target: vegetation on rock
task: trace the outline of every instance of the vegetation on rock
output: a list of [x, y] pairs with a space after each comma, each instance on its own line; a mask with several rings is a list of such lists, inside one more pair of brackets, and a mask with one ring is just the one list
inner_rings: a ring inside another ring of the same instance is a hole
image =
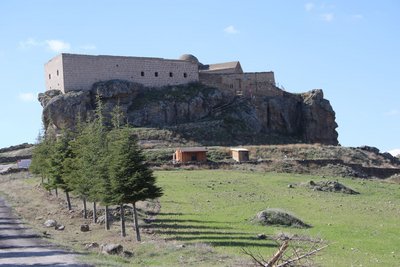
[[[33, 152], [33, 160], [30, 168], [33, 173], [49, 178], [48, 189], [54, 189], [61, 188], [67, 193], [68, 207], [71, 208], [68, 192], [72, 191], [84, 200], [84, 216], [87, 217], [86, 210], [86, 198], [95, 202], [100, 202], [106, 206], [105, 216], [106, 220], [106, 229], [109, 229], [108, 218], [108, 205], [120, 205], [122, 209], [125, 203], [133, 204], [137, 237], [140, 242], [140, 236], [135, 205], [137, 201], [156, 198], [162, 196], [162, 189], [155, 185], [156, 180], [148, 166], [144, 162], [144, 157], [138, 145], [136, 137], [129, 126], [119, 127], [122, 120], [116, 111], [114, 119], [114, 128], [107, 129], [104, 122], [102, 103], [98, 97], [98, 103], [94, 118], [86, 123], [81, 123], [75, 132], [65, 130], [58, 137], [49, 135], [41, 139]], [[121, 233], [125, 235], [124, 213], [121, 211]]]

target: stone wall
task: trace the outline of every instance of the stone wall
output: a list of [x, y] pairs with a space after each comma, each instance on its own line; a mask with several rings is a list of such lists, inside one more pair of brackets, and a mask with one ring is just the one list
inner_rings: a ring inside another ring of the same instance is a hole
[[115, 56], [96, 56], [69, 54], [61, 54], [48, 62], [45, 66], [46, 90], [57, 89], [66, 92], [74, 90], [89, 90], [95, 82], [119, 79], [139, 83], [147, 87], [160, 87], [168, 85], [172, 85], [185, 84], [198, 81], [198, 68], [197, 64], [189, 61], [164, 59], [160, 58], [131, 57]]
[[64, 93], [64, 82], [62, 54], [59, 55], [53, 58], [46, 64], [45, 65], [45, 80], [46, 90], [51, 90], [56, 89], [60, 90]]
[[226, 90], [234, 92], [236, 94], [248, 96], [282, 96], [284, 92], [275, 86], [274, 72], [245, 72], [247, 73], [223, 74], [200, 73], [199, 78], [200, 82], [209, 86], [215, 87]]

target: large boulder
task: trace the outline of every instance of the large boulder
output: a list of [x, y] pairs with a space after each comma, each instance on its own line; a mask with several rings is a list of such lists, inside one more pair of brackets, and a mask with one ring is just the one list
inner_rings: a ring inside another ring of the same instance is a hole
[[298, 228], [307, 228], [311, 227], [311, 226], [305, 223], [288, 212], [285, 211], [280, 209], [274, 209], [270, 208], [257, 213], [257, 214], [254, 220], [257, 223], [268, 226], [269, 225], [282, 226], [286, 226]]
[[160, 88], [146, 88], [139, 84], [120, 80], [95, 83], [90, 91], [71, 91], [65, 94], [51, 90], [39, 95], [39, 99], [43, 107], [43, 120], [46, 130], [53, 129], [57, 131], [63, 128], [73, 128], [79, 119], [83, 121], [92, 117], [96, 106], [96, 94], [103, 104], [106, 121], [111, 121], [111, 111], [118, 106], [129, 123], [136, 127], [167, 128], [188, 140], [192, 140], [205, 145], [219, 145], [290, 143], [316, 143], [338, 145], [335, 118], [335, 114], [328, 100], [324, 99], [322, 90], [315, 90], [302, 94], [293, 94], [281, 91], [281, 94], [260, 96], [253, 98], [248, 98], [241, 96], [235, 96], [232, 92], [199, 84], [193, 84]]
[[335, 113], [332, 108], [328, 100], [324, 99], [323, 92], [320, 88], [316, 90], [313, 90], [307, 93], [302, 94], [303, 101], [302, 108], [303, 124], [302, 122], [303, 132], [303, 138], [305, 142], [310, 143], [317, 143], [333, 145], [338, 145], [337, 139], [338, 135], [336, 131], [337, 125], [335, 121]]
[[335, 192], [349, 194], [358, 194], [360, 193], [342, 184], [337, 181], [320, 181], [318, 182], [310, 181], [305, 185], [309, 188], [316, 191], [331, 192]]

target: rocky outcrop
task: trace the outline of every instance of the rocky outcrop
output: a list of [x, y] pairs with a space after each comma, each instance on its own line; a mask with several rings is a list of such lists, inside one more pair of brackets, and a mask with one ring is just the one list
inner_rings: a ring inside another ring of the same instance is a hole
[[317, 143], [338, 145], [335, 118], [335, 114], [328, 100], [324, 99], [322, 90], [315, 90], [302, 94], [292, 94], [285, 92], [280, 96], [269, 96], [253, 98], [238, 96], [226, 91], [196, 83], [183, 86], [175, 86], [160, 88], [146, 88], [139, 84], [117, 80], [95, 83], [91, 91], [75, 91], [62, 94], [56, 91], [48, 91], [38, 96], [43, 108], [43, 121], [46, 129], [52, 128], [59, 129], [66, 127], [74, 127], [78, 120], [85, 120], [91, 117], [96, 107], [96, 94], [100, 98], [103, 104], [106, 119], [110, 120], [111, 112], [118, 105], [128, 122], [137, 127], [167, 128], [186, 138], [207, 145], [265, 144], [278, 143]]

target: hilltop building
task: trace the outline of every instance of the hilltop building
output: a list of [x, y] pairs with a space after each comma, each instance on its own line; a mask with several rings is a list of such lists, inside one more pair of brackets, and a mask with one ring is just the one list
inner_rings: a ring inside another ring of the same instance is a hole
[[280, 95], [282, 91], [275, 87], [275, 80], [273, 71], [265, 72], [244, 72], [239, 61], [213, 64], [201, 64], [195, 56], [188, 54], [183, 55], [178, 59], [169, 59], [146, 57], [135, 57], [100, 55], [96, 56], [90, 55], [69, 54], [63, 53], [55, 57], [45, 64], [45, 72], [46, 90], [59, 90], [65, 93], [76, 90], [90, 90], [93, 84], [97, 82], [116, 79], [125, 80], [142, 84], [147, 87], [162, 87], [170, 85], [178, 85], [198, 82], [223, 89], [232, 91], [239, 95], [276, 94]]

